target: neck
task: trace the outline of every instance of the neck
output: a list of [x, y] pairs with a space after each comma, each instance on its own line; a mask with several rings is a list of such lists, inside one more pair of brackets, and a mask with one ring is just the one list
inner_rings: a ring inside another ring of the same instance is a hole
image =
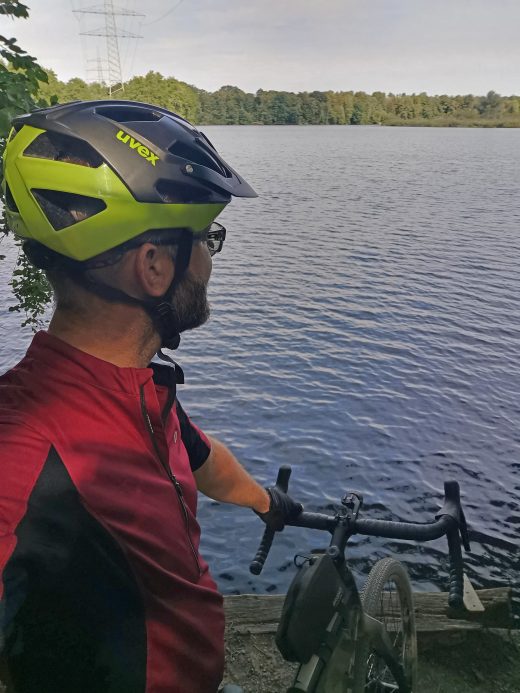
[[148, 317], [141, 308], [132, 306], [122, 306], [114, 304], [97, 313], [94, 319], [64, 310], [56, 309], [48, 328], [49, 333], [83, 352], [120, 367], [145, 368], [160, 347], [160, 338], [154, 330]]

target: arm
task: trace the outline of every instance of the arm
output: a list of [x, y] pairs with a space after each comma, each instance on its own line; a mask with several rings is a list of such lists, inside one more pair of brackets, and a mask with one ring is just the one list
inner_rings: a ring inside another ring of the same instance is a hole
[[286, 521], [302, 511], [302, 505], [294, 501], [276, 485], [265, 490], [249, 475], [226, 446], [219, 441], [204, 434], [191, 422], [177, 400], [177, 412], [181, 428], [182, 438], [189, 456], [191, 468], [199, 491], [216, 500], [252, 508], [273, 531], [281, 531]]
[[224, 444], [214, 438], [210, 438], [211, 450], [206, 462], [193, 473], [199, 491], [215, 500], [234, 504], [251, 508], [260, 513], [266, 513], [270, 506], [270, 498], [268, 494], [248, 473]]

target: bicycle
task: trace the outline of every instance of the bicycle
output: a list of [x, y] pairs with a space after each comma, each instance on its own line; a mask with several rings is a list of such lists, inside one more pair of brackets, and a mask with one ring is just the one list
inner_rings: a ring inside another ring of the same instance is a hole
[[[455, 610], [464, 610], [464, 581], [461, 542], [466, 551], [470, 550], [467, 526], [461, 505], [459, 484], [446, 481], [444, 503], [434, 522], [421, 524], [357, 518], [364, 502], [360, 493], [351, 492], [342, 497], [341, 508], [333, 515], [303, 512], [287, 525], [329, 531], [332, 536], [328, 549], [313, 551], [310, 555], [294, 557], [299, 569], [288, 590], [276, 636], [277, 646], [285, 660], [300, 663], [294, 681], [286, 693], [388, 693], [416, 693], [417, 650], [413, 600], [409, 578], [403, 564], [391, 558], [385, 558], [374, 564], [360, 595], [345, 557], [347, 543], [354, 534], [426, 541], [447, 536], [450, 561], [449, 606]], [[266, 527], [259, 549], [250, 567], [252, 573], [258, 575], [262, 569], [272, 544], [274, 532]], [[291, 468], [286, 466], [279, 469], [277, 484], [287, 493]]]

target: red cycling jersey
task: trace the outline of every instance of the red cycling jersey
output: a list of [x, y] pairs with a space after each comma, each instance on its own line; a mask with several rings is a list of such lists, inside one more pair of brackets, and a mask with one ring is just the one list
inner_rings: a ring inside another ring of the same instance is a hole
[[82, 352], [42, 331], [36, 335], [24, 359], [0, 379], [0, 643], [4, 638], [3, 656], [18, 693], [210, 693], [216, 691], [223, 673], [223, 603], [199, 550], [200, 529], [196, 519], [197, 493], [193, 471], [204, 463], [211, 449], [207, 437], [192, 424], [176, 399], [175, 385], [183, 379], [179, 367], [120, 368]]

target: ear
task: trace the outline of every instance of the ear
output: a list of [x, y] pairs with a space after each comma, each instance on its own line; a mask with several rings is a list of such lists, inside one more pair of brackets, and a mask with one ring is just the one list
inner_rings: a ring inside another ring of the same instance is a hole
[[135, 278], [140, 289], [146, 296], [160, 297], [166, 292], [174, 278], [175, 270], [174, 261], [170, 252], [167, 248], [150, 243], [146, 243], [137, 248], [135, 252], [134, 266]]

